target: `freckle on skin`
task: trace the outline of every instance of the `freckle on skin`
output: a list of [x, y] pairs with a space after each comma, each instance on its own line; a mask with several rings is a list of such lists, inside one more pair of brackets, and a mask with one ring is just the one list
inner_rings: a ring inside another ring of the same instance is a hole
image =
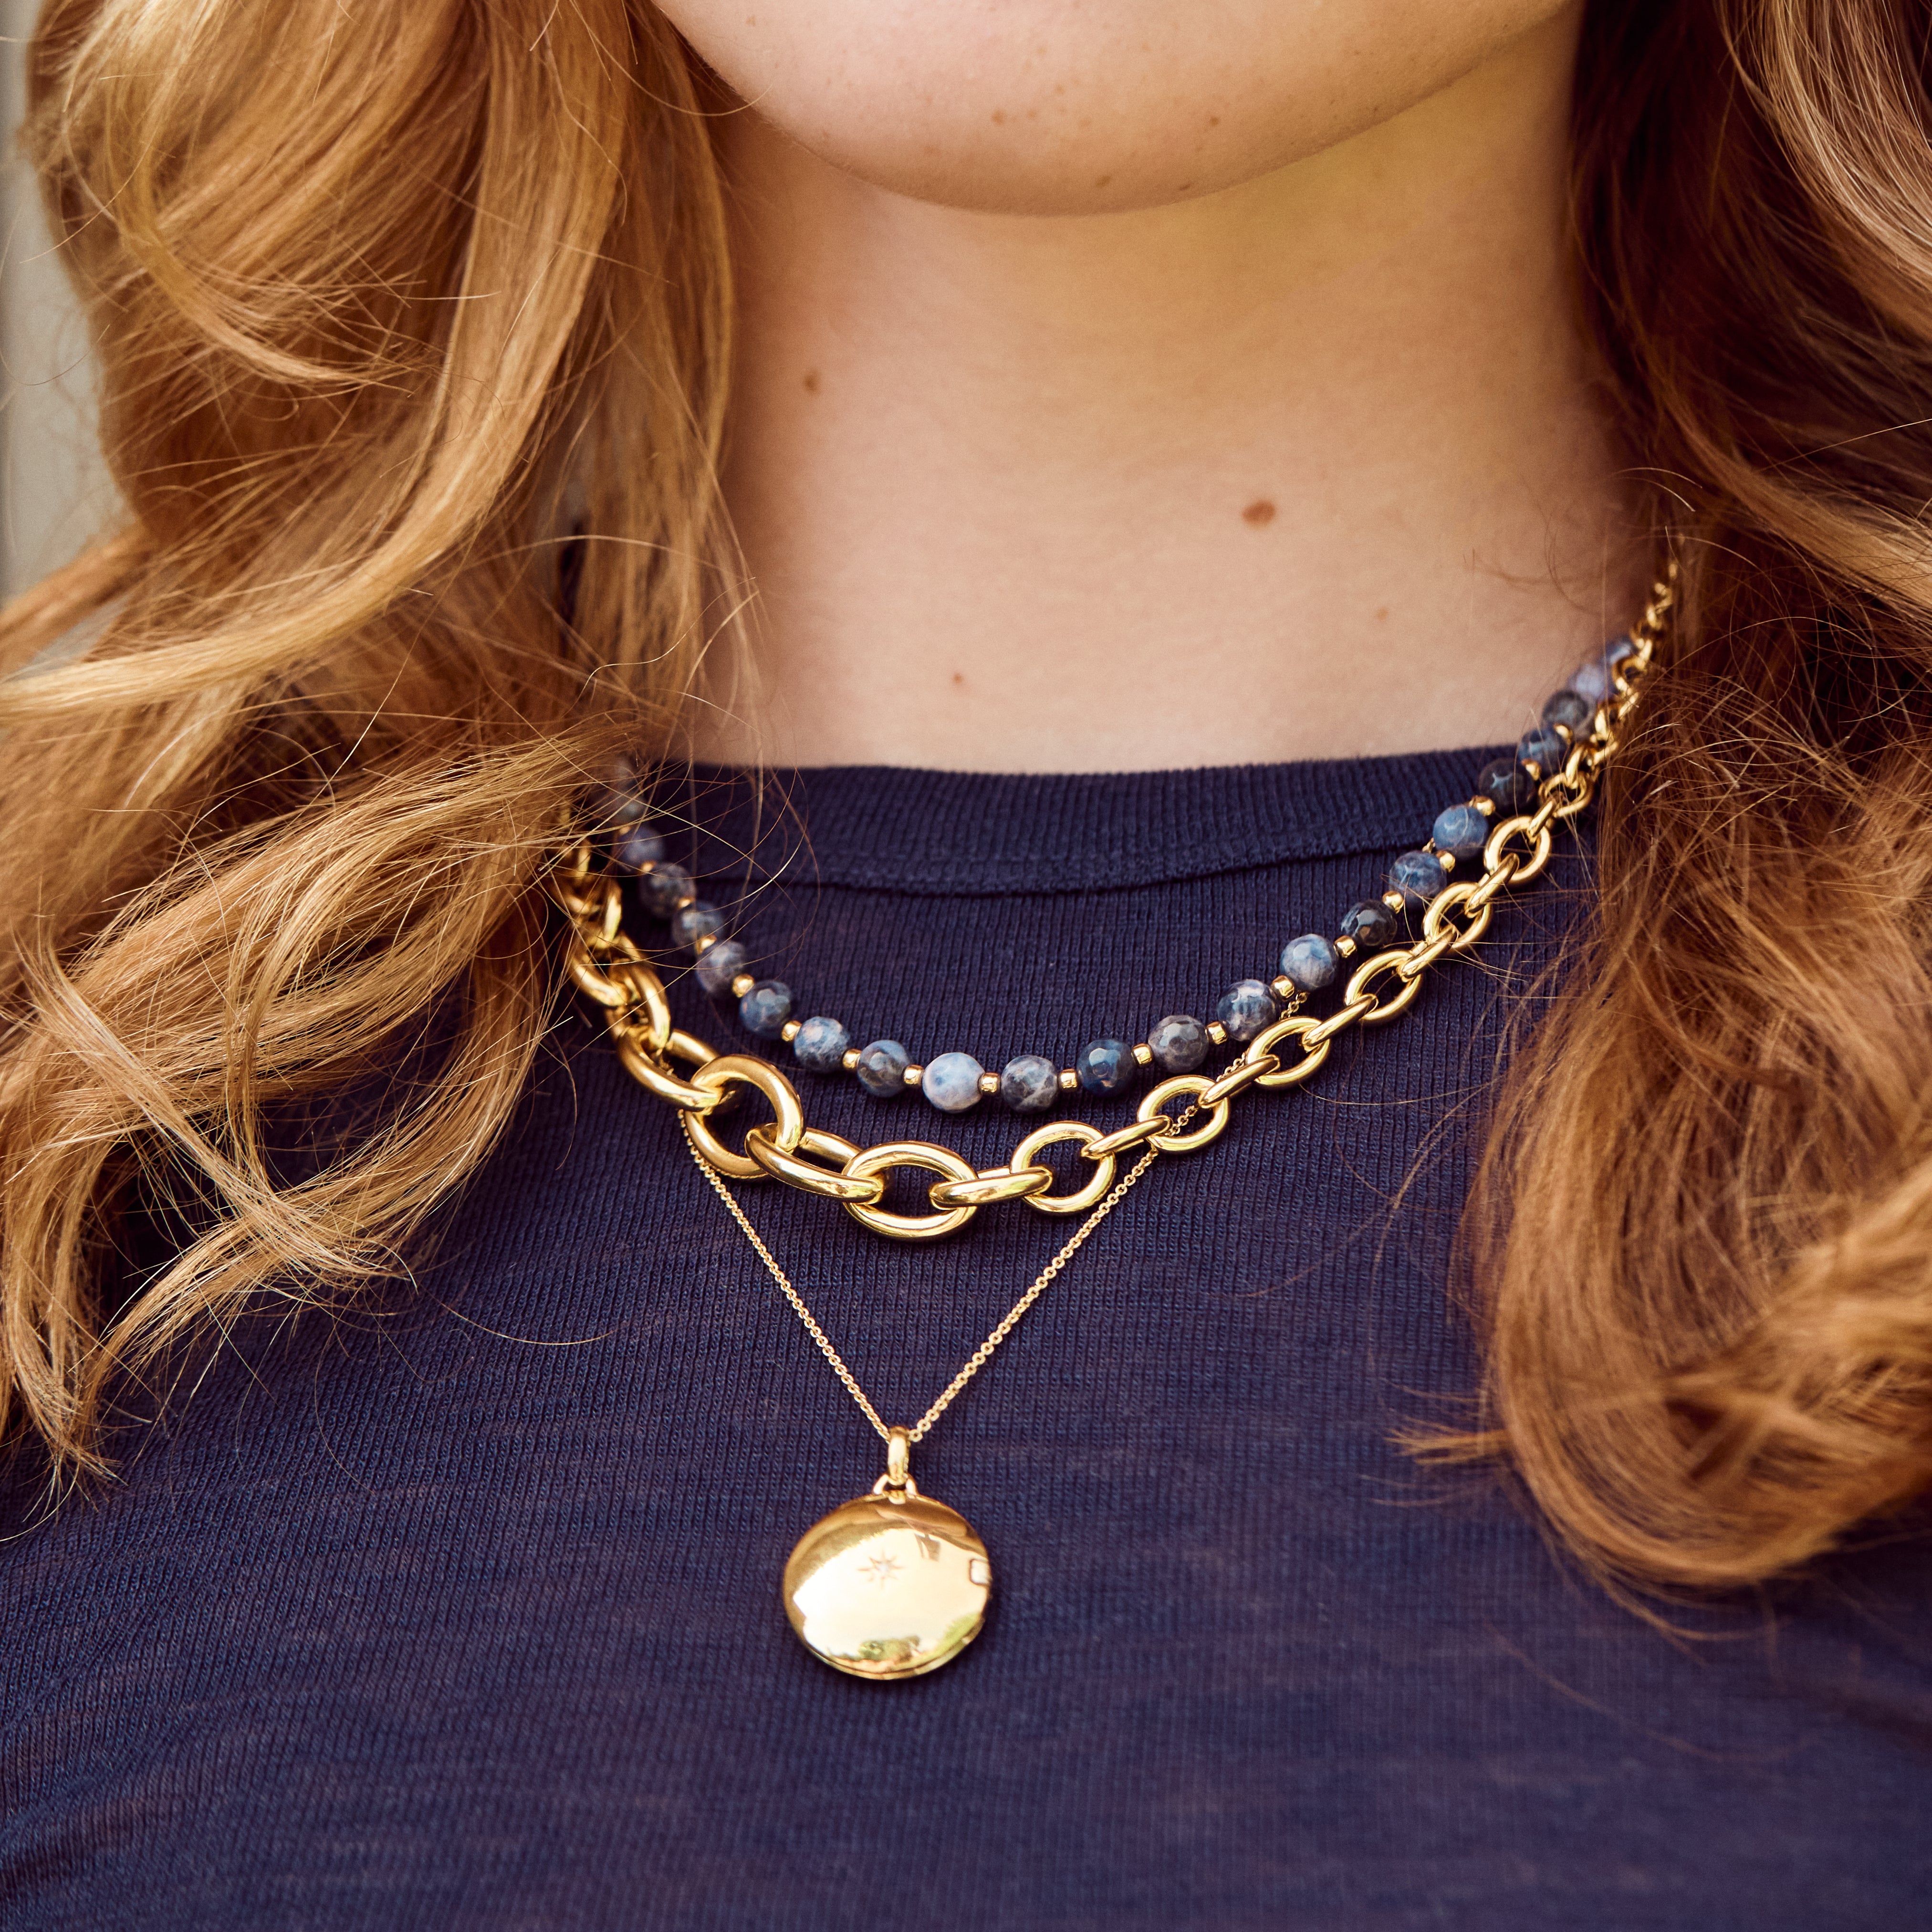
[[992, 113], [991, 118], [993, 122], [997, 124], [1004, 124], [1006, 118], [1005, 110], [994, 110]]
[[1095, 183], [1096, 188], [1104, 188], [1111, 183], [1112, 177], [1111, 173], [1098, 177]]
[[1375, 617], [1378, 621], [1385, 620], [1389, 614], [1388, 607], [1382, 607], [1377, 609], [1374, 614]]
[[956, 671], [952, 674], [952, 683], [956, 686], [963, 686], [965, 681], [964, 674]]
[[802, 386], [808, 393], [815, 395], [819, 393], [821, 387], [820, 373], [815, 369], [807, 371], [802, 378]]
[[1252, 526], [1259, 527], [1270, 523], [1276, 514], [1276, 506], [1272, 501], [1264, 499], [1256, 500], [1246, 506], [1241, 513], [1244, 520]]

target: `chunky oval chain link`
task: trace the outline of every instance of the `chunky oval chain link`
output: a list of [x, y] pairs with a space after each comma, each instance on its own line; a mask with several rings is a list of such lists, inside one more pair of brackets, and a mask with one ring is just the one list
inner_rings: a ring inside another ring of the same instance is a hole
[[[1351, 1027], [1385, 1024], [1414, 1004], [1432, 967], [1473, 949], [1486, 933], [1499, 896], [1538, 878], [1552, 860], [1554, 825], [1574, 819], [1590, 804], [1637, 703], [1675, 601], [1677, 566], [1672, 559], [1630, 634], [1634, 652], [1614, 664], [1589, 730], [1576, 735], [1562, 768], [1540, 778], [1534, 809], [1496, 822], [1482, 854], [1480, 876], [1451, 882], [1424, 908], [1418, 940], [1372, 956], [1354, 967], [1337, 1010], [1320, 1021], [1291, 1012], [1264, 1028], [1218, 1076], [1186, 1073], [1162, 1081], [1142, 1098], [1132, 1124], [1108, 1133], [1071, 1118], [1046, 1122], [1022, 1136], [1004, 1165], [980, 1169], [938, 1143], [900, 1140], [863, 1148], [807, 1124], [798, 1090], [776, 1066], [748, 1055], [722, 1054], [675, 1027], [662, 978], [622, 927], [620, 882], [598, 869], [591, 842], [578, 838], [560, 854], [549, 878], [552, 893], [571, 925], [565, 964], [572, 980], [602, 1010], [625, 1068], [654, 1095], [683, 1112], [694, 1145], [717, 1170], [736, 1179], [767, 1179], [839, 1202], [868, 1228], [898, 1240], [927, 1240], [956, 1232], [982, 1208], [1019, 1202], [1050, 1216], [1084, 1214], [1108, 1195], [1122, 1153], [1185, 1154], [1208, 1147], [1226, 1129], [1235, 1103], [1252, 1090], [1298, 1086], [1322, 1068], [1336, 1039]], [[772, 1108], [772, 1118], [745, 1132], [742, 1152], [721, 1141], [710, 1120], [744, 1088], [753, 1088]], [[885, 1174], [893, 1168], [914, 1168], [938, 1176], [926, 1189], [932, 1212], [914, 1215], [884, 1209]], [[1080, 1186], [1061, 1192], [1061, 1176], [1037, 1158], [1046, 1147], [1070, 1142], [1094, 1170]]]

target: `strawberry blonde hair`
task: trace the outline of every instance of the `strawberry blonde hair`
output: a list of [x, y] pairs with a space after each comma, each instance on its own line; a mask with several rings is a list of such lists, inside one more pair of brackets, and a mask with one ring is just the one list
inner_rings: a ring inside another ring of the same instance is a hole
[[[338, 1300], [390, 1270], [502, 1130], [545, 1024], [553, 980], [541, 876], [562, 814], [620, 746], [668, 746], [731, 575], [717, 484], [731, 315], [724, 211], [698, 64], [646, 1], [48, 0], [33, 49], [28, 146], [98, 351], [105, 452], [128, 506], [122, 530], [0, 613], [0, 1348], [5, 1420], [70, 1470], [97, 1462], [116, 1386], [265, 1300]], [[1932, 171], [1924, 0], [1598, 0], [1585, 21], [1573, 130], [1576, 280], [1624, 446], [1682, 562], [1682, 613], [1604, 813], [1598, 910], [1562, 993], [1507, 1080], [1466, 1227], [1486, 1346], [1484, 1426], [1429, 1445], [1436, 1455], [1508, 1454], [1568, 1544], [1613, 1581], [1721, 1587], [1767, 1577], [1827, 1548], [1932, 1478]], [[400, 1064], [410, 1071], [304, 1159], [289, 1159], [282, 1124]], [[134, 1202], [180, 1231], [172, 1260], [130, 1274], [125, 1221]], [[575, 527], [588, 532], [565, 622], [560, 560]]]

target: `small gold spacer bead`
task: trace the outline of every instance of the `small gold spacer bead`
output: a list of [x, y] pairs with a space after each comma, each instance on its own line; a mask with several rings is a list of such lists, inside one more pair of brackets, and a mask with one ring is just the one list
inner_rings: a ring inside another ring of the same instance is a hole
[[712, 934], [700, 934], [695, 944], [694, 951], [695, 957], [701, 957], [704, 952], [720, 942], [718, 935]]
[[1076, 1071], [1071, 1068], [1060, 1070], [1058, 1076], [1058, 1084], [1062, 1091], [1073, 1092], [1078, 1086], [1078, 1076]]
[[794, 1041], [802, 1028], [802, 1022], [794, 1019], [786, 1022], [782, 1028], [780, 1037], [786, 1044]]
[[980, 1092], [989, 1096], [995, 1096], [1000, 1092], [1000, 1080], [999, 1075], [991, 1072], [982, 1072], [977, 1084]]
[[758, 982], [754, 975], [747, 973], [736, 975], [731, 982], [730, 990], [734, 995], [741, 999], [752, 991]]
[[1144, 1042], [1135, 1044], [1132, 1048], [1133, 1058], [1140, 1066], [1145, 1067], [1153, 1064], [1154, 1054], [1151, 1047]]
[[1353, 958], [1358, 950], [1355, 941], [1349, 937], [1344, 936], [1337, 938], [1334, 943], [1336, 952], [1344, 958]]
[[910, 1088], [917, 1088], [922, 1085], [924, 1070], [922, 1065], [912, 1064], [907, 1068], [903, 1077], [904, 1084]]
[[1486, 797], [1474, 797], [1468, 801], [1471, 807], [1486, 818], [1495, 817], [1497, 808], [1494, 801]]
[[1210, 1042], [1217, 1047], [1226, 1044], [1228, 1036], [1226, 1028], [1221, 1022], [1216, 1021], [1208, 1024], [1204, 1030]]
[[861, 1057], [860, 1050], [855, 1048], [848, 1049], [842, 1057], [841, 1064], [844, 1070], [849, 1072], [856, 1070], [860, 1064]]
[[1286, 1003], [1296, 998], [1300, 991], [1286, 974], [1276, 976], [1270, 982], [1270, 989], [1278, 1000]]
[[1453, 874], [1456, 862], [1454, 854], [1444, 852], [1436, 855], [1445, 874]]
[[1406, 910], [1406, 902], [1401, 893], [1393, 890], [1382, 896], [1382, 902], [1392, 911], [1400, 914]]

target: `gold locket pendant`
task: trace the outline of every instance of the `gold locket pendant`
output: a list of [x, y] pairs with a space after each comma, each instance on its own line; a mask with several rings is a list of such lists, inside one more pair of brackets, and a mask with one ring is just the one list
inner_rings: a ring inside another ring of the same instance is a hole
[[889, 1432], [888, 1470], [869, 1493], [844, 1504], [811, 1527], [795, 1545], [784, 1569], [782, 1589], [787, 1616], [801, 1641], [820, 1660], [842, 1672], [872, 1681], [899, 1680], [934, 1670], [954, 1658], [980, 1633], [992, 1586], [986, 1547], [964, 1518], [938, 1501], [921, 1496], [909, 1474], [909, 1433], [896, 1427]]

